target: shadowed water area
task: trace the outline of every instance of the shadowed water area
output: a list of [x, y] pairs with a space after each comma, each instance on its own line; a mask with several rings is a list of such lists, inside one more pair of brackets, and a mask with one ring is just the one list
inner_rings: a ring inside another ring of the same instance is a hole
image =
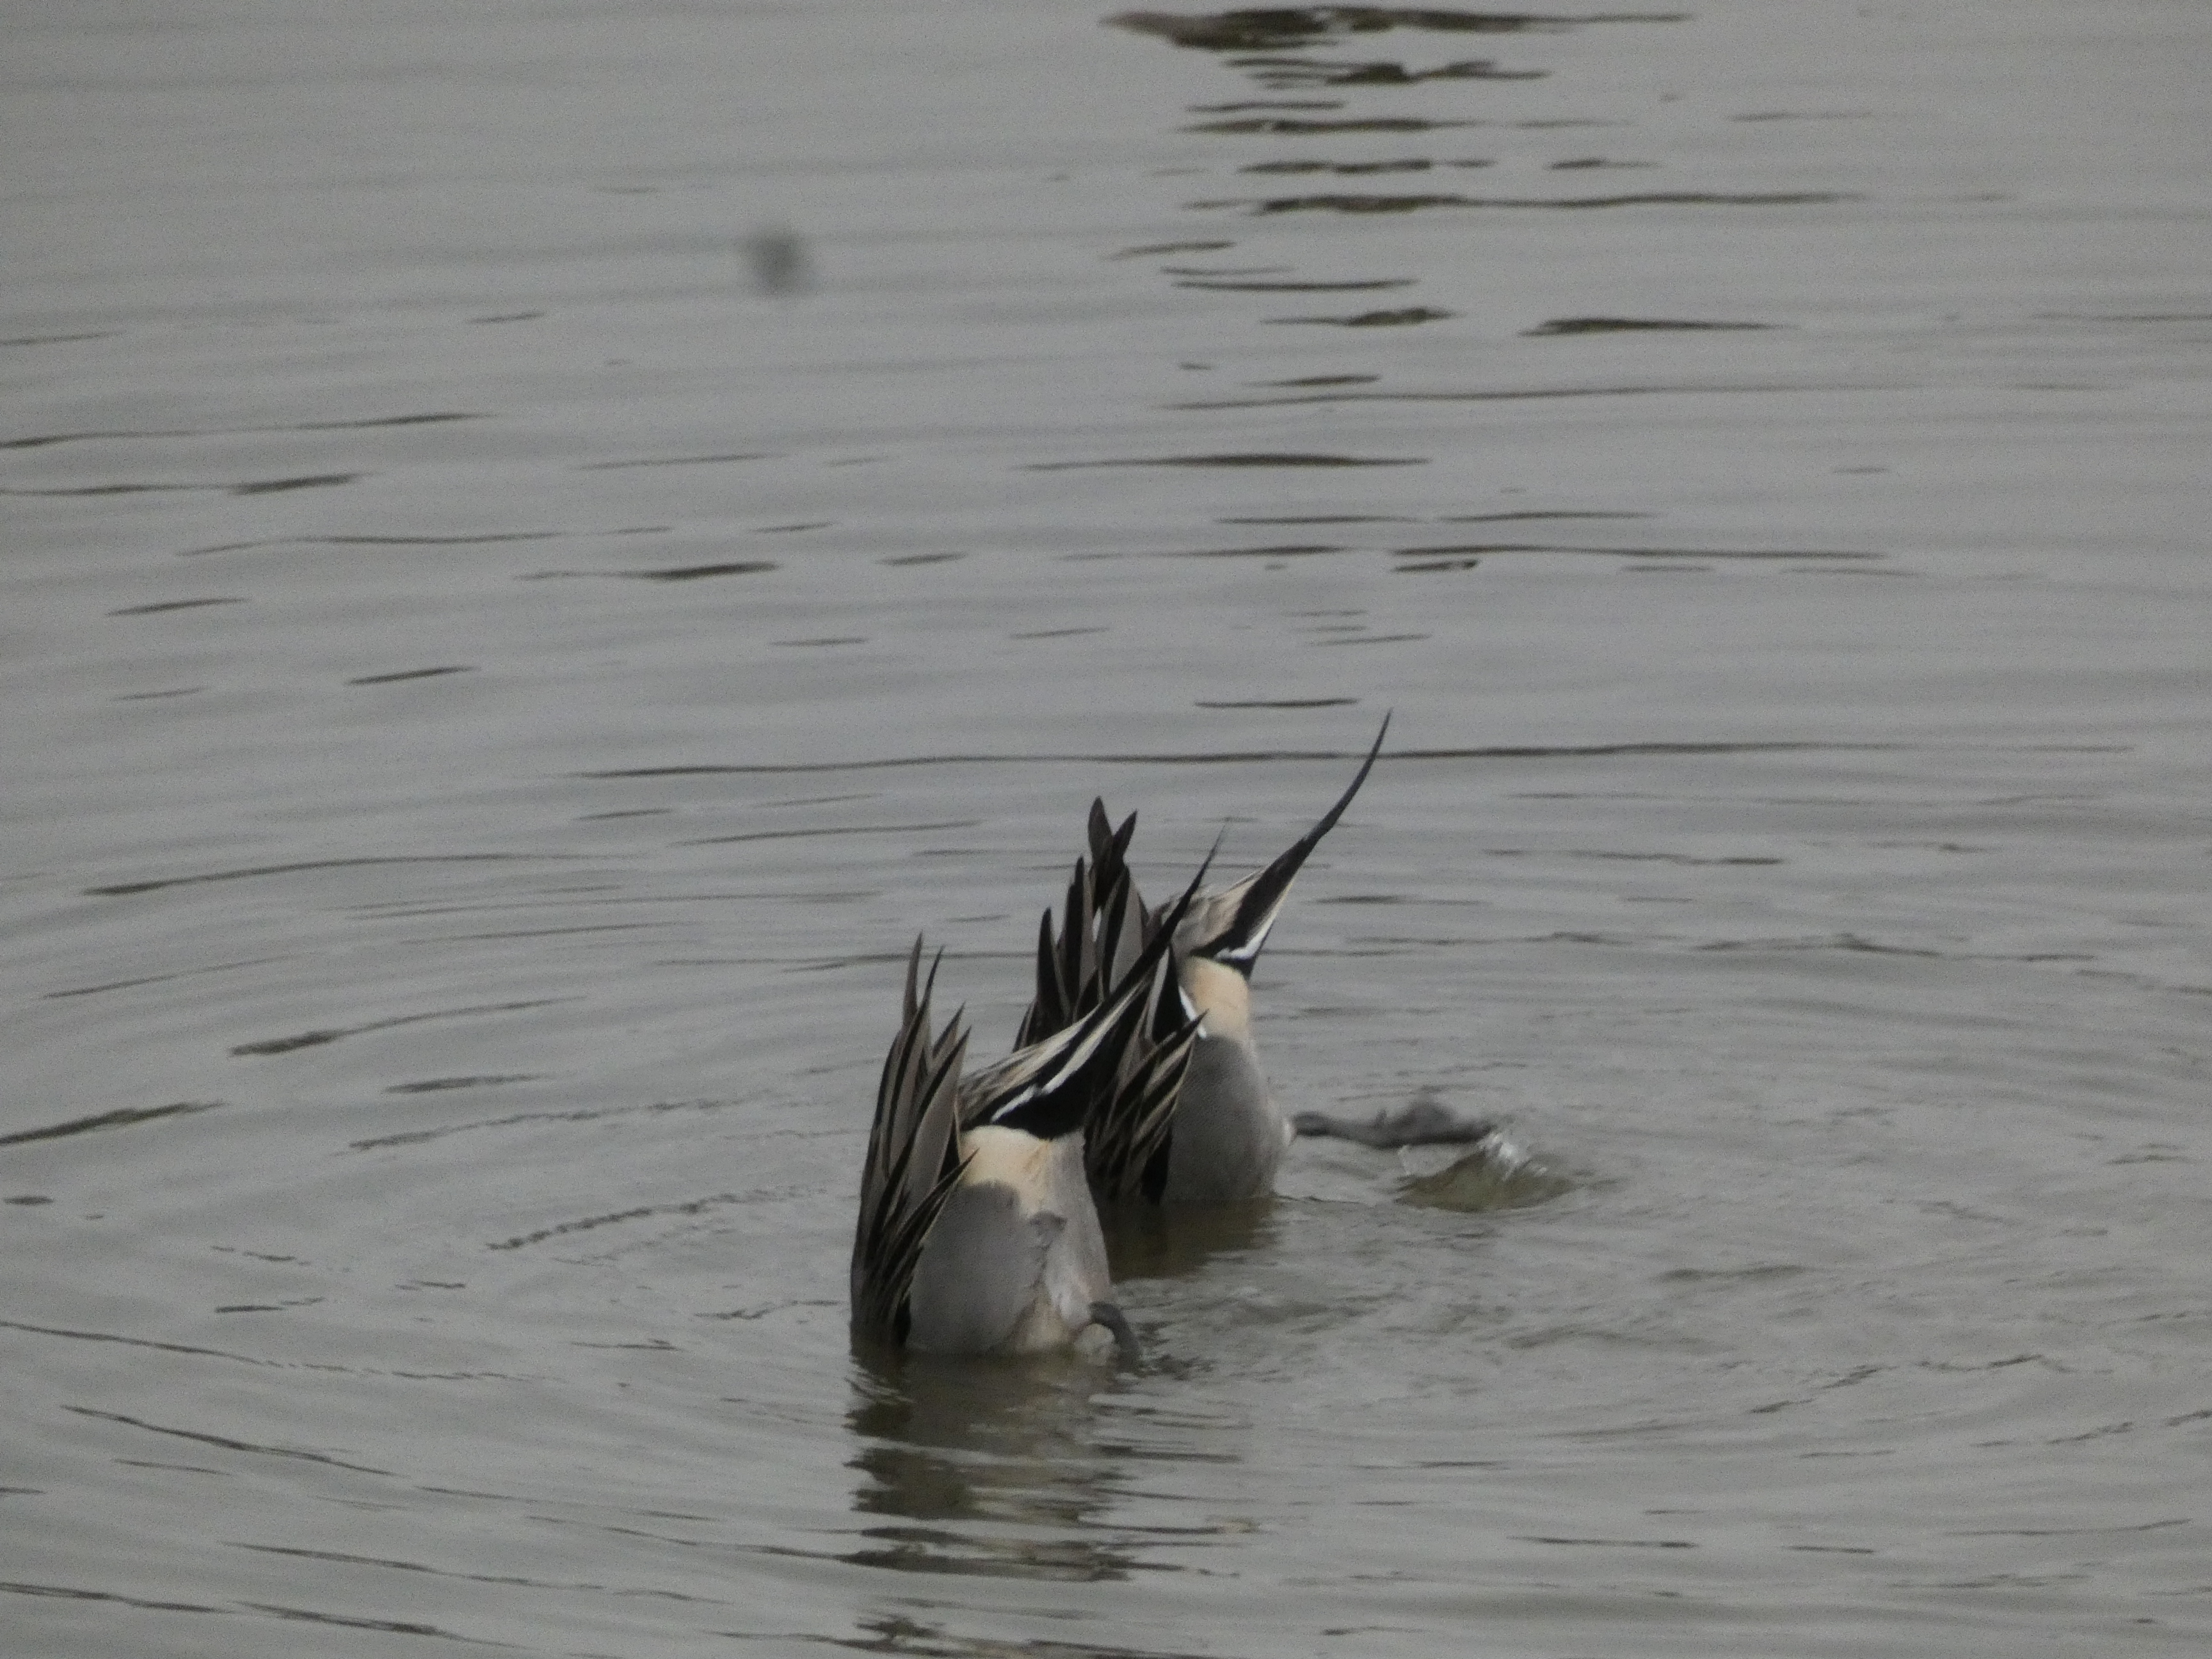
[[[2212, 1637], [2211, 758], [2211, 12], [2185, 1], [1663, 6], [1522, 13], [1366, 7], [1112, 14], [1074, 3], [175, 4], [18, 7], [0, 58], [0, 1649], [70, 1656], [909, 1653], [938, 1656], [2201, 1654]], [[1063, 887], [1092, 795], [1140, 817], [1133, 860], [1149, 892], [1174, 892], [1216, 838], [1232, 875], [1286, 848], [1342, 788], [1389, 708], [1390, 738], [1364, 791], [1304, 872], [1254, 980], [1259, 1046], [1285, 1107], [1359, 1121], [1418, 1102], [1494, 1121], [1528, 1160], [1301, 1139], [1268, 1202], [1118, 1223], [1116, 1285], [1144, 1365], [860, 1359], [847, 1335], [846, 1266], [867, 1118], [917, 931], [988, 1057], [1012, 1040], [1039, 912]]]

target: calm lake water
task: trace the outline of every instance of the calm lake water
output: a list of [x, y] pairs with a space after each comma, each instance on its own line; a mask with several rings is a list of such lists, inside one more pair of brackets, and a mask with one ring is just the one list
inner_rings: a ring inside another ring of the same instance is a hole
[[[15, 7], [1, 56], [0, 514], [0, 1646], [11, 1655], [2201, 1655], [2212, 1638], [2212, 11], [2191, 0], [1721, 3], [1586, 14], [1368, 9], [1113, 15], [1070, 0], [116, 4]], [[1261, 1050], [1288, 1106], [1361, 1115], [1423, 1097], [1504, 1123], [1531, 1178], [1504, 1194], [1440, 1155], [1302, 1142], [1273, 1201], [1117, 1240], [1119, 1280], [1147, 1363], [862, 1366], [848, 1352], [843, 1285], [861, 1146], [908, 943], [925, 931], [988, 1053], [1012, 1039], [1037, 915], [1064, 879], [1092, 794], [1140, 814], [1139, 872], [1170, 890], [1221, 832], [1237, 872], [1287, 846], [1340, 789], [1388, 708], [1385, 757], [1302, 879], [1256, 981]]]

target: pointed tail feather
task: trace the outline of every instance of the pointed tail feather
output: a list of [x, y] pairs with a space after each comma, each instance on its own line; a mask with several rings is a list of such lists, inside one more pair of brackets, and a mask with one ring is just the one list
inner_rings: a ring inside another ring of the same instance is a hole
[[1263, 869], [1211, 898], [1206, 909], [1203, 936], [1183, 943], [1190, 954], [1216, 960], [1248, 975], [1286, 898], [1292, 882], [1313, 850], [1338, 822], [1366, 780], [1379, 754], [1391, 720], [1387, 712], [1376, 737], [1356, 775], [1335, 802], [1304, 836]]
[[917, 939], [908, 966], [902, 1026], [886, 1056], [863, 1172], [851, 1271], [852, 1322], [855, 1331], [896, 1342], [903, 1340], [909, 1289], [926, 1237], [957, 1182], [963, 1165], [957, 1138], [956, 1101], [967, 1035], [957, 1015], [935, 1039], [930, 1031], [930, 998], [937, 967], [933, 962], [927, 985], [920, 983], [921, 939]]

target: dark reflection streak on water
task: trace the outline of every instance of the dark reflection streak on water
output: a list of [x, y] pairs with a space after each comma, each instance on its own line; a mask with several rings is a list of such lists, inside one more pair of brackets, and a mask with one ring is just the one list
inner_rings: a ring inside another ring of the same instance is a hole
[[347, 484], [372, 475], [362, 472], [308, 475], [234, 483], [130, 483], [52, 488], [0, 487], [0, 496], [80, 498], [148, 494], [221, 493], [236, 495], [257, 495]]
[[1886, 554], [1863, 550], [1725, 550], [1505, 543], [1395, 549], [1400, 556], [1471, 555], [1540, 554], [1746, 562], [1875, 562], [1887, 558]]
[[143, 1610], [234, 1615], [236, 1609], [230, 1607], [131, 1596], [121, 1593], [66, 1586], [42, 1585], [0, 1580], [0, 1591], [28, 1596], [110, 1603]]
[[1846, 111], [1811, 112], [1774, 111], [1742, 113], [1726, 118], [1734, 122], [1750, 123], [1872, 119], [1875, 112], [1869, 110], [1850, 110]]
[[636, 1220], [665, 1216], [695, 1216], [720, 1206], [792, 1195], [788, 1190], [778, 1188], [742, 1193], [723, 1193], [672, 1204], [644, 1206], [562, 1223], [504, 1240], [487, 1243], [486, 1249], [510, 1252], [558, 1237]]
[[[1193, 124], [1182, 129], [1184, 132], [1258, 135], [1376, 132], [1406, 133], [1474, 127], [1486, 124], [1474, 120], [1440, 120], [1415, 118], [1350, 118], [1340, 120], [1302, 120], [1264, 117]], [[1190, 204], [1194, 207], [1246, 205], [1241, 202]]]
[[233, 1056], [249, 1057], [280, 1055], [308, 1048], [325, 1046], [353, 1036], [428, 1022], [526, 1011], [585, 1000], [579, 995], [431, 1011], [393, 1017], [349, 1028], [319, 1029], [284, 1037], [264, 1040], [235, 1046], [228, 1051]]
[[[728, 1604], [713, 1598], [671, 1590], [642, 1587], [619, 1588], [588, 1581], [559, 1581], [512, 1575], [465, 1572], [407, 1559], [241, 1540], [227, 1540], [230, 1547], [289, 1558], [380, 1568], [465, 1582], [556, 1590], [610, 1593], [693, 1604], [720, 1606]], [[672, 1519], [702, 1521], [709, 1517], [674, 1515]], [[465, 1494], [470, 1496], [498, 1498], [499, 1494]]]
[[869, 835], [908, 834], [975, 828], [981, 820], [958, 820], [922, 823], [884, 825], [817, 827], [804, 829], [755, 831], [678, 842], [672, 844], [686, 848], [769, 841]]
[[512, 1648], [513, 1644], [467, 1637], [427, 1623], [350, 1616], [277, 1604], [246, 1602], [242, 1606], [288, 1620], [398, 1634], [430, 1637], [475, 1645]]
[[[957, 754], [785, 763], [707, 763], [583, 772], [570, 775], [593, 781], [687, 776], [808, 775], [938, 766], [1073, 765], [1210, 766], [1335, 761], [1362, 758], [1364, 751], [1336, 750], [1274, 750], [1182, 753], [1045, 753], [1025, 755]], [[1917, 745], [1896, 743], [1796, 740], [1632, 743], [1579, 745], [1385, 750], [1382, 758], [1389, 760], [1573, 759], [1630, 757], [1821, 753], [1911, 752]]]
[[1542, 337], [1623, 331], [1769, 331], [1778, 325], [1757, 322], [1656, 319], [1635, 319], [1592, 316], [1553, 319], [1523, 332], [1523, 337]]
[[[448, 1077], [387, 1085], [382, 1092], [389, 1095], [409, 1096], [512, 1085], [542, 1080], [542, 1073], [503, 1073]], [[364, 1143], [354, 1143], [356, 1147]]]
[[1400, 27], [1448, 33], [1565, 33], [1589, 25], [1681, 22], [1695, 15], [1686, 12], [1644, 13], [1548, 14], [1339, 4], [1304, 7], [1236, 9], [1218, 13], [1183, 14], [1131, 10], [1103, 20], [1111, 26], [1160, 37], [1178, 46], [1222, 52], [1259, 51], [1304, 46], [1349, 34], [1370, 36]]
[[197, 428], [114, 429], [43, 434], [0, 441], [0, 450], [23, 449], [90, 441], [188, 439], [349, 430], [398, 427], [486, 419], [487, 415], [460, 411], [432, 412], [343, 421], [304, 422], [281, 426]]
[[476, 672], [480, 671], [470, 665], [441, 665], [430, 667], [396, 671], [347, 679], [345, 684], [350, 686], [371, 686]]
[[[746, 903], [764, 901], [787, 902], [849, 902], [857, 899], [880, 896], [880, 890], [841, 890], [831, 891], [775, 891], [714, 890], [674, 894], [623, 894], [610, 896], [580, 896], [564, 892], [553, 896], [508, 901], [425, 904], [405, 902], [367, 904], [352, 907], [351, 915], [385, 921], [423, 919], [435, 916], [495, 914], [514, 911], [568, 910], [592, 906], [635, 908], [656, 905], [692, 906], [705, 903]], [[656, 809], [646, 811], [611, 815], [618, 817], [665, 816], [671, 809]], [[872, 791], [858, 798], [873, 799]]]
[[1516, 1540], [1555, 1546], [1579, 1546], [1618, 1548], [1693, 1549], [1698, 1547], [1693, 1541], [1666, 1539], [1646, 1540], [1619, 1538], [1515, 1534]]
[[1947, 1535], [1960, 1537], [2049, 1537], [2098, 1536], [2135, 1534], [2198, 1524], [2191, 1517], [2170, 1517], [2136, 1524], [2100, 1527], [1976, 1528], [1953, 1529]]
[[1394, 289], [1414, 285], [1418, 278], [1369, 279], [1337, 282], [1272, 282], [1219, 278], [1181, 277], [1173, 283], [1176, 288], [1206, 291], [1257, 292], [1345, 292]]
[[1488, 514], [1440, 515], [1437, 523], [1496, 523], [1545, 520], [1643, 520], [1659, 516], [1650, 512], [1627, 510], [1525, 510]]
[[111, 610], [105, 614], [111, 617], [143, 616], [196, 609], [245, 604], [250, 602], [241, 596], [204, 598], [154, 602]]
[[153, 1108], [122, 1108], [46, 1127], [0, 1135], [0, 1146], [56, 1139], [216, 1109], [223, 1102], [183, 1102]]
[[2040, 321], [2055, 320], [2153, 324], [2212, 322], [2212, 312], [2197, 313], [2035, 313], [2032, 319]]
[[1354, 550], [1340, 545], [1325, 544], [1291, 544], [1255, 547], [1194, 550], [1139, 555], [1109, 554], [1074, 555], [1070, 559], [1177, 558], [1300, 557], [1341, 553]]
[[0, 348], [20, 348], [64, 343], [85, 343], [118, 337], [124, 331], [112, 330], [72, 334], [15, 337], [0, 340]]
[[1364, 175], [1399, 172], [1425, 172], [1439, 165], [1468, 167], [1495, 165], [1486, 161], [1460, 161], [1441, 163], [1426, 159], [1413, 158], [1361, 162], [1343, 162], [1318, 160], [1291, 160], [1253, 163], [1238, 167], [1240, 174], [1294, 175], [1327, 173], [1342, 175]]
[[[1289, 397], [1181, 402], [1160, 405], [1171, 411], [1212, 411], [1348, 403], [1480, 403], [1576, 398], [1712, 395], [1769, 397], [1784, 394], [1821, 394], [1900, 392], [1916, 389], [1908, 385], [1836, 382], [1764, 383], [1729, 383], [1708, 385], [1623, 385], [1578, 387], [1540, 387], [1458, 392], [1407, 392], [1368, 391], [1319, 392]], [[1112, 463], [1072, 463], [1060, 465], [1107, 465]]]
[[[709, 1111], [720, 1109], [729, 1103], [714, 1100], [674, 1101], [553, 1111], [523, 1111], [494, 1118], [416, 1130], [404, 1131], [352, 1141], [346, 1150], [358, 1152], [428, 1143], [451, 1136], [532, 1124], [594, 1122], [632, 1115], [649, 1115], [684, 1111]], [[400, 1085], [386, 1092], [402, 1092], [413, 1085]]]
[[576, 537], [605, 537], [665, 533], [669, 526], [624, 526], [606, 530], [565, 531], [551, 530], [447, 536], [335, 535], [319, 537], [280, 538], [211, 545], [179, 550], [179, 557], [196, 557], [218, 554], [284, 548], [350, 546], [406, 547], [466, 546], [573, 538]]
[[[110, 1344], [198, 1357], [219, 1358], [240, 1364], [279, 1370], [297, 1370], [355, 1375], [355, 1368], [332, 1364], [296, 1360], [280, 1360], [192, 1345], [102, 1332], [46, 1326], [0, 1318], [0, 1328], [75, 1340]], [[64, 1407], [94, 1416], [112, 1415], [77, 1407]], [[229, 1445], [234, 1443], [210, 1439], [210, 1443]], [[118, 1421], [136, 1422], [132, 1419], [117, 1418]], [[185, 1431], [160, 1430], [156, 1431], [181, 1433]]]
[[1447, 310], [1419, 307], [1396, 310], [1373, 311], [1346, 317], [1293, 317], [1265, 319], [1267, 323], [1278, 325], [1328, 325], [1351, 327], [1411, 325], [1432, 321], [1449, 319], [1458, 314]]
[[1237, 244], [1231, 240], [1208, 240], [1180, 241], [1148, 245], [1121, 250], [1103, 257], [1109, 260], [1117, 260], [1191, 252], [1212, 252], [1233, 248]]
[[644, 931], [660, 931], [666, 923], [627, 923], [575, 924], [556, 927], [461, 933], [449, 935], [435, 934], [401, 939], [396, 942], [409, 946], [438, 944], [477, 943], [511, 939], [553, 938]]
[[483, 854], [397, 855], [337, 859], [252, 867], [83, 889], [88, 896], [131, 896], [175, 887], [327, 870], [392, 866], [581, 860], [586, 854], [486, 853]]
[[567, 580], [619, 580], [673, 582], [696, 580], [732, 575], [763, 574], [776, 571], [781, 567], [775, 561], [750, 560], [644, 570], [549, 570], [519, 574], [514, 580], [530, 581]]
[[779, 459], [772, 451], [723, 454], [663, 458], [651, 458], [580, 463], [574, 470], [586, 471], [653, 467], [668, 467], [717, 465]]
[[160, 483], [118, 483], [65, 488], [29, 488], [0, 487], [0, 496], [20, 497], [90, 497], [140, 494], [222, 491], [228, 487], [218, 484]]
[[1282, 110], [1321, 111], [1341, 109], [1346, 106], [1344, 100], [1253, 100], [1218, 104], [1187, 106], [1187, 112], [1194, 114], [1224, 114], [1258, 110]]
[[1547, 78], [1551, 71], [1540, 70], [1511, 70], [1500, 68], [1493, 60], [1462, 60], [1426, 70], [1409, 70], [1401, 64], [1383, 60], [1350, 64], [1293, 58], [1246, 58], [1232, 60], [1232, 66], [1247, 70], [1255, 81], [1273, 89], [1310, 85], [1341, 86], [1407, 86], [1442, 80], [1527, 81]]
[[1587, 848], [1486, 848], [1482, 849], [1486, 856], [1533, 856], [1641, 862], [1656, 862], [1687, 866], [1765, 866], [1784, 865], [1787, 860], [1776, 855], [1699, 856], [1676, 853], [1614, 851]]
[[1245, 208], [1260, 216], [1304, 211], [1329, 211], [1351, 214], [1406, 212], [1441, 208], [1480, 210], [1504, 209], [1593, 210], [1661, 205], [1774, 206], [1826, 205], [1865, 200], [1857, 193], [1826, 191], [1746, 193], [1662, 191], [1596, 197], [1547, 198], [1479, 198], [1451, 193], [1391, 195], [1336, 193], [1266, 198], [1225, 198], [1187, 204], [1194, 211]]
[[[79, 1405], [64, 1404], [62, 1409], [82, 1417], [120, 1424], [152, 1432], [224, 1449], [313, 1462], [357, 1473], [391, 1478], [393, 1471], [345, 1461], [327, 1454], [298, 1449], [264, 1445], [204, 1432], [162, 1425], [129, 1415]], [[343, 1369], [310, 1366], [305, 1369]]]
[[301, 476], [262, 481], [241, 483], [229, 487], [231, 494], [241, 495], [254, 495], [343, 485], [372, 475], [363, 472], [350, 472]]
[[1361, 700], [1353, 696], [1296, 699], [1194, 700], [1194, 707], [1212, 709], [1266, 708], [1269, 709], [1308, 708], [1356, 705]]
[[656, 535], [669, 533], [672, 525], [621, 526], [594, 530], [554, 530], [447, 536], [336, 535], [316, 538], [315, 544], [335, 546], [386, 546], [398, 547], [478, 545], [514, 542], [605, 537]]
[[1172, 466], [1206, 467], [1375, 467], [1428, 465], [1427, 457], [1354, 457], [1322, 453], [1254, 453], [1110, 459], [1025, 464], [1021, 471], [1051, 471], [1117, 467]]
[[1197, 1650], [1152, 1648], [1136, 1649], [1085, 1641], [1079, 1644], [1036, 1638], [1012, 1646], [994, 1642], [980, 1643], [954, 1633], [942, 1624], [927, 1624], [902, 1614], [876, 1614], [858, 1620], [860, 1636], [848, 1639], [829, 1638], [835, 1645], [865, 1652], [929, 1656], [933, 1659], [1004, 1659], [1017, 1653], [1032, 1659], [1209, 1659]]

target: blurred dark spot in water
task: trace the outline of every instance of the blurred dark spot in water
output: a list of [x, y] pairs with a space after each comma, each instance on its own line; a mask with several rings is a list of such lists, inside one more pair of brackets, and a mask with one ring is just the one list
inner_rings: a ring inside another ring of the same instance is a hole
[[813, 280], [812, 264], [805, 243], [796, 233], [784, 227], [760, 230], [744, 240], [741, 248], [756, 290], [764, 294], [786, 295], [799, 293], [811, 287]]

